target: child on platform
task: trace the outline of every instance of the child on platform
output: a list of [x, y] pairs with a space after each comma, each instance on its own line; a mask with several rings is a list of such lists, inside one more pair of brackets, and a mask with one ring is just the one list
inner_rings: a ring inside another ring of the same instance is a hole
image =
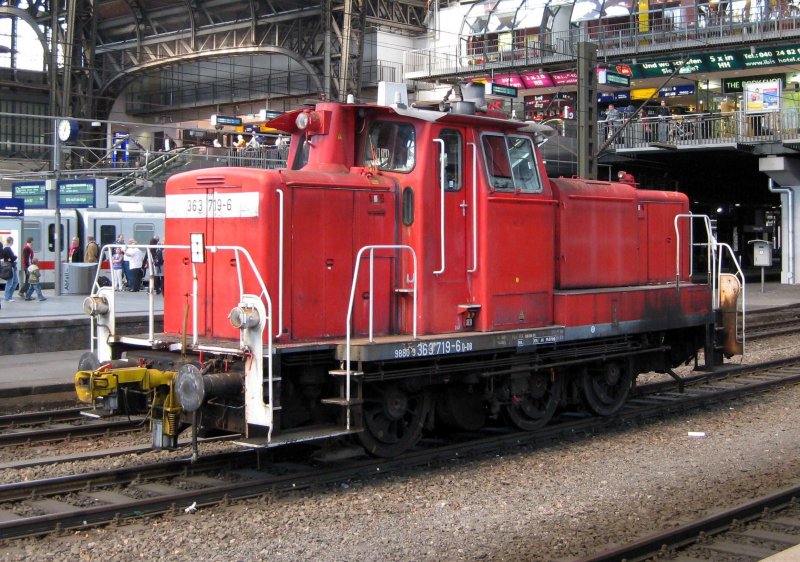
[[28, 273], [29, 285], [25, 295], [24, 300], [29, 301], [33, 300], [31, 297], [35, 289], [39, 301], [43, 301], [47, 300], [42, 293], [40, 280], [41, 272], [38, 266], [39, 258], [33, 258], [31, 264], [28, 268]]

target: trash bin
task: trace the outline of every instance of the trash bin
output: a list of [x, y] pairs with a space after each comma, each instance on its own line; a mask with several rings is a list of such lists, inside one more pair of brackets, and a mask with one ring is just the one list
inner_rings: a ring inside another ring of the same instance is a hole
[[98, 263], [94, 263], [62, 263], [62, 294], [90, 294]]

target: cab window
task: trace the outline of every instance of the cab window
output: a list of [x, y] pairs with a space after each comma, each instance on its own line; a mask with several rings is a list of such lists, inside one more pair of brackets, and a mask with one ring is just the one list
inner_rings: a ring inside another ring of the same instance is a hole
[[[438, 137], [444, 141], [445, 191], [460, 191], [463, 182], [462, 178], [463, 174], [462, 169], [462, 142], [460, 132], [453, 130], [443, 129]], [[437, 179], [441, 177], [441, 169], [442, 163], [440, 158], [437, 158]], [[437, 151], [441, 148], [437, 142], [436, 147]]]
[[303, 132], [297, 142], [297, 147], [291, 169], [294, 170], [300, 170], [308, 163], [310, 147], [306, 133]]
[[383, 170], [399, 172], [410, 172], [415, 166], [415, 133], [413, 125], [406, 123], [381, 121], [371, 123], [366, 140], [364, 150], [364, 166], [377, 168]]
[[537, 193], [542, 191], [541, 181], [538, 172], [533, 145], [529, 137], [497, 134], [485, 134], [482, 139], [482, 143], [487, 175], [491, 189], [499, 191], [516, 191], [526, 193]]

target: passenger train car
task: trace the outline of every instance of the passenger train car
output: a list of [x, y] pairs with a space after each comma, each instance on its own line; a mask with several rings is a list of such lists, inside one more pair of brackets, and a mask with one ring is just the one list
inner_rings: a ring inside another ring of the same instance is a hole
[[[269, 125], [292, 135], [288, 170], [225, 168], [191, 171], [172, 176], [166, 187], [165, 303], [163, 332], [121, 336], [113, 330], [114, 292], [100, 287], [83, 306], [93, 321], [93, 349], [82, 357], [75, 381], [79, 397], [103, 412], [151, 412], [154, 446], [174, 447], [178, 433], [190, 425], [197, 434], [238, 433], [241, 444], [264, 447], [353, 434], [372, 455], [394, 456], [414, 445], [424, 431], [438, 426], [472, 430], [505, 421], [527, 431], [543, 427], [559, 409], [582, 409], [611, 416], [621, 408], [639, 373], [655, 370], [672, 374], [672, 367], [704, 357], [707, 369], [738, 351], [735, 323], [721, 323], [720, 303], [736, 302], [737, 278], [718, 274], [718, 259], [725, 248], [712, 238], [708, 218], [690, 215], [687, 197], [673, 191], [639, 190], [628, 174], [619, 182], [548, 178], [536, 144], [550, 132], [546, 126], [506, 118], [463, 92], [460, 101], [434, 109], [411, 108], [401, 103], [363, 104], [322, 103], [279, 116]], [[708, 271], [693, 272], [691, 251], [702, 246], [708, 259]]]
[[[165, 204], [163, 198], [154, 198], [119, 196], [110, 196], [108, 208], [86, 209], [60, 209], [61, 228], [60, 233], [61, 260], [66, 260], [71, 241], [76, 235], [80, 240], [82, 247], [86, 246], [87, 236], [92, 235], [101, 247], [115, 242], [120, 233], [125, 235], [127, 241], [133, 238], [141, 244], [147, 244], [156, 234], [161, 235], [164, 231], [164, 214]], [[33, 248], [43, 274], [42, 281], [46, 286], [53, 286], [56, 255], [55, 228], [55, 211], [51, 209], [26, 211], [22, 223], [22, 231], [18, 241], [21, 246], [29, 236], [34, 238]]]

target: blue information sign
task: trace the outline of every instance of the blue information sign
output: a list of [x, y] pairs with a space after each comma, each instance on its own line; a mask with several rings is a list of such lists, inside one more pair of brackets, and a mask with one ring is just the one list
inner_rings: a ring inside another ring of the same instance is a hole
[[12, 182], [12, 197], [24, 200], [25, 209], [44, 209], [48, 208], [48, 194], [45, 181], [26, 181], [22, 182]]
[[5, 218], [12, 217], [16, 218], [24, 216], [25, 203], [22, 198], [11, 197], [13, 198], [0, 198], [0, 216]]

